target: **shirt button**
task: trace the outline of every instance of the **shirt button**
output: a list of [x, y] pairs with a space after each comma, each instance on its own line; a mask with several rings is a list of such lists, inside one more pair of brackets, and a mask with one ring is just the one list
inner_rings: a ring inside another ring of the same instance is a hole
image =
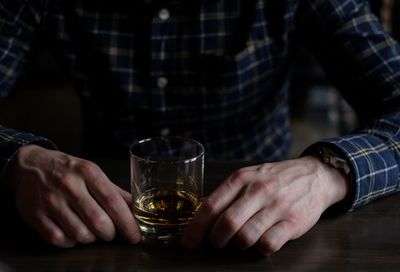
[[161, 128], [160, 134], [163, 136], [168, 136], [170, 133], [170, 129], [168, 128], [163, 128], [162, 130]]
[[170, 17], [170, 13], [168, 9], [162, 8], [164, 9], [159, 10], [158, 15], [159, 19], [163, 21], [168, 20]]
[[168, 84], [168, 79], [165, 77], [159, 77], [157, 80], [157, 86], [162, 89], [166, 87]]

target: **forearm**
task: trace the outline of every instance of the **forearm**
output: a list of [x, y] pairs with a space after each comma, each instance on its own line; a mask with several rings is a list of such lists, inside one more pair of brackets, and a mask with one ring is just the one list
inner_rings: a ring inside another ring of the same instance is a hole
[[348, 135], [324, 140], [320, 142], [333, 144], [345, 154], [353, 170], [353, 185], [351, 192], [352, 201], [348, 208], [352, 209], [368, 203], [376, 198], [386, 196], [399, 190], [399, 171], [400, 159], [398, 155], [400, 150], [400, 91], [400, 47], [380, 25], [377, 19], [370, 11], [366, 1], [347, 1], [346, 3], [329, 1], [306, 1], [303, 2], [305, 9], [312, 9], [304, 19], [303, 26], [309, 47], [322, 63], [329, 77], [338, 88], [349, 104], [353, 106], [363, 124], [360, 128]]
[[[366, 127], [357, 131], [357, 133], [338, 138], [328, 139], [326, 141], [334, 144], [343, 150], [352, 165], [354, 181], [353, 192], [353, 201], [351, 205], [351, 209], [364, 205], [377, 198], [389, 195], [399, 190], [399, 171], [400, 159], [398, 155], [400, 151], [400, 138], [398, 134], [400, 127], [399, 114], [392, 114], [393, 118], [379, 118], [372, 122]], [[397, 121], [392, 119], [396, 117]]]
[[[348, 185], [349, 187], [346, 201], [342, 202], [341, 209], [353, 209], [366, 204], [378, 198], [387, 196], [398, 191], [400, 183], [399, 172], [400, 159], [398, 155], [400, 151], [400, 115], [399, 113], [390, 113], [371, 120], [354, 132], [348, 135], [322, 140], [315, 146], [324, 145], [339, 151], [347, 161], [351, 172], [348, 176]], [[314, 150], [314, 145], [305, 150], [305, 154], [309, 154], [310, 151]]]

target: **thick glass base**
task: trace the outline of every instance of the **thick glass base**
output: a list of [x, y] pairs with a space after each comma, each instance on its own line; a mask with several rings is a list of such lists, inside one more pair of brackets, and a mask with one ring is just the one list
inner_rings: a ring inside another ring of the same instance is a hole
[[142, 221], [138, 220], [138, 221], [142, 236], [142, 244], [161, 245], [179, 245], [184, 230], [187, 225], [151, 225]]

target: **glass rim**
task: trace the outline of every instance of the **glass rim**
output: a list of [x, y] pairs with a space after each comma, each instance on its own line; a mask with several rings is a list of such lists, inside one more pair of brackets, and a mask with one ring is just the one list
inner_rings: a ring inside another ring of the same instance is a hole
[[130, 158], [135, 158], [148, 163], [155, 163], [166, 162], [166, 160], [158, 161], [156, 160], [146, 159], [132, 153], [132, 148], [141, 144], [157, 139], [157, 140], [168, 139], [172, 139], [186, 141], [191, 142], [195, 144], [201, 148], [201, 151], [197, 155], [192, 157], [188, 159], [168, 160], [168, 162], [172, 164], [177, 163], [189, 163], [193, 162], [197, 160], [203, 156], [205, 152], [205, 149], [203, 145], [198, 141], [188, 137], [180, 136], [157, 136], [153, 137], [150, 137], [135, 141], [135, 142], [131, 144], [129, 150]]

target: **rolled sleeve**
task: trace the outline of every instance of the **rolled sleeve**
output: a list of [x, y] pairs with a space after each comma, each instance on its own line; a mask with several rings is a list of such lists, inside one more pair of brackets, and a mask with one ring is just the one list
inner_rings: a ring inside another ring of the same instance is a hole
[[51, 141], [43, 137], [32, 135], [34, 134], [20, 132], [1, 126], [0, 127], [0, 178], [8, 164], [20, 148], [28, 144], [36, 144], [46, 148], [53, 149], [57, 149], [57, 146]]
[[377, 19], [371, 12], [367, 1], [341, 1], [307, 0], [303, 2], [309, 11], [305, 16], [310, 35], [308, 44], [325, 68], [331, 81], [337, 86], [343, 96], [355, 110], [362, 123], [358, 129], [352, 133], [341, 137], [327, 139], [320, 142], [334, 144], [346, 155], [353, 169], [353, 179], [351, 195], [352, 203], [347, 207], [351, 210], [368, 203], [375, 199], [386, 196], [399, 191], [400, 137], [400, 47], [382, 27]]
[[[338, 138], [332, 138], [321, 141], [323, 143], [327, 143], [334, 144], [346, 154], [353, 170], [353, 199], [349, 209], [351, 210], [366, 204], [378, 198], [387, 196], [400, 190], [399, 181], [400, 149], [399, 121], [400, 114], [392, 114], [391, 117], [381, 118], [375, 121], [371, 128], [360, 129], [358, 133], [351, 134]], [[397, 124], [390, 121], [396, 116]]]

